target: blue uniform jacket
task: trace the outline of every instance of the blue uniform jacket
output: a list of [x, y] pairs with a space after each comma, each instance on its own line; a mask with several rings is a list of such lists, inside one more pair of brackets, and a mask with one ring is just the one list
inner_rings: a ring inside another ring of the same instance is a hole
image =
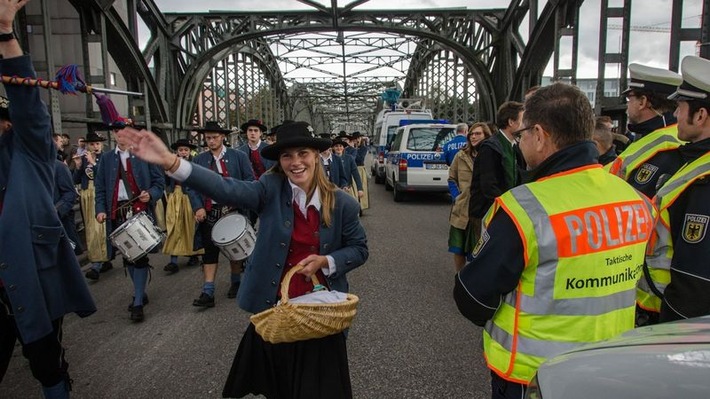
[[343, 154], [341, 158], [343, 165], [346, 180], [348, 181], [347, 186], [350, 186], [353, 179], [355, 180], [356, 187], [358, 191], [362, 191], [363, 187], [361, 178], [359, 173], [357, 167], [355, 159], [351, 156], [347, 154]]
[[82, 156], [81, 166], [75, 169], [73, 173], [73, 178], [74, 184], [80, 184], [81, 190], [86, 190], [88, 187], [88, 183], [92, 180], [87, 173], [87, 169], [91, 169], [88, 173], [93, 175], [96, 173], [100, 159], [101, 159], [101, 154], [96, 156], [96, 165], [91, 166], [88, 162], [85, 156]]
[[[269, 145], [262, 141], [261, 142], [258, 148], [259, 152], [259, 156], [264, 167], [267, 172], [270, 168], [274, 166], [276, 162], [272, 160], [267, 159], [261, 156], [261, 150], [265, 147]], [[247, 143], [237, 148], [246, 154], [249, 160], [249, 155], [251, 151]]]
[[356, 148], [356, 152], [355, 159], [356, 166], [364, 166], [365, 159], [368, 152], [368, 146], [364, 145], [359, 146], [361, 147]]
[[[52, 321], [73, 312], [84, 318], [97, 310], [80, 269], [77, 259], [65, 234], [54, 206], [53, 196], [56, 149], [53, 142], [49, 114], [39, 95], [40, 88], [6, 84], [5, 89], [11, 104], [10, 113], [13, 123], [13, 131], [0, 135], [0, 193], [3, 197], [3, 210], [0, 216], [0, 275], [11, 304], [19, 334], [24, 343], [31, 343], [52, 332]], [[28, 55], [15, 58], [0, 60], [0, 74], [12, 76], [36, 77]]]
[[[254, 181], [254, 174], [248, 157], [244, 152], [235, 150], [231, 148], [227, 148], [223, 158], [227, 168], [228, 176], [239, 180], [250, 181]], [[216, 171], [216, 166], [214, 166], [214, 157], [210, 151], [206, 151], [196, 156], [192, 161], [195, 164], [211, 170], [210, 171], [221, 177]], [[191, 189], [188, 193], [193, 211], [194, 212], [205, 207], [204, 203], [207, 197]]]
[[450, 166], [451, 165], [456, 154], [460, 149], [466, 145], [467, 140], [465, 135], [458, 135], [452, 139], [445, 144], [443, 150], [446, 163]]
[[78, 194], [74, 186], [70, 170], [68, 168], [63, 162], [57, 160], [55, 163], [55, 180], [56, 184], [54, 188], [53, 197], [55, 207], [61, 219], [72, 213], [73, 207], [78, 197]]
[[[107, 234], [110, 234], [116, 226], [112, 226], [111, 221], [111, 213], [113, 205], [114, 191], [117, 177], [119, 173], [119, 169], [120, 157], [114, 149], [103, 153], [98, 163], [98, 167], [95, 173], [94, 186], [95, 184], [95, 209], [96, 215], [103, 213], [107, 214], [106, 225]], [[165, 184], [164, 171], [158, 166], [150, 164], [138, 158], [131, 154], [129, 158], [131, 163], [133, 175], [139, 190], [144, 190], [149, 192], [150, 198], [148, 209], [148, 213], [152, 215], [156, 203], [163, 195]], [[107, 247], [111, 253], [112, 245], [108, 243]]]
[[[291, 188], [285, 176], [274, 173], [267, 173], [256, 182], [245, 182], [229, 178], [223, 179], [207, 169], [195, 166], [185, 184], [220, 201], [233, 206], [244, 207], [257, 212], [260, 219], [260, 227], [256, 244], [243, 276], [239, 292], [239, 306], [249, 312], [256, 313], [267, 309], [275, 304], [279, 283], [287, 257], [294, 223], [293, 196]], [[346, 273], [363, 264], [368, 259], [368, 250], [365, 232], [359, 220], [359, 203], [343, 191], [337, 190], [331, 226], [321, 225], [319, 234], [321, 255], [331, 255], [335, 261], [336, 271], [327, 277], [331, 289], [343, 292], [349, 291]]]
[[332, 164], [330, 168], [330, 173], [329, 180], [333, 183], [340, 188], [342, 188], [350, 185], [351, 183], [346, 174], [344, 162], [343, 162], [341, 157], [331, 152]]

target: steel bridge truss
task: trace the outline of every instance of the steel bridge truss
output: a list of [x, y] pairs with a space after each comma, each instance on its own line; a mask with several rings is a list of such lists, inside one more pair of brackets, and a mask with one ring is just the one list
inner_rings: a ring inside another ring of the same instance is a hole
[[[368, 0], [355, 0], [342, 7], [332, 0], [329, 7], [312, 0], [298, 0], [312, 9], [304, 11], [264, 11], [214, 12], [198, 14], [163, 14], [152, 0], [123, 0], [122, 12], [113, 7], [117, 0], [59, 0], [58, 9], [73, 7], [81, 18], [81, 48], [85, 66], [89, 65], [88, 48], [100, 47], [102, 76], [87, 76], [87, 83], [103, 85], [108, 83], [107, 55], [117, 63], [128, 90], [145, 92], [144, 98], [128, 99], [128, 110], [140, 119], [167, 129], [203, 123], [206, 118], [222, 120], [232, 127], [250, 117], [260, 116], [270, 125], [292, 117], [308, 117], [324, 129], [363, 123], [381, 87], [401, 83], [405, 96], [425, 98], [438, 116], [456, 120], [492, 120], [497, 106], [508, 98], [520, 100], [527, 87], [538, 84], [551, 58], [554, 62], [554, 79], [576, 80], [580, 9], [584, 0], [547, 0], [538, 13], [539, 0], [511, 0], [506, 9], [477, 10], [459, 9], [418, 10], [356, 10]], [[628, 63], [631, 0], [601, 1], [599, 28], [599, 71], [597, 89], [603, 90], [604, 71], [617, 69], [623, 87]], [[710, 0], [693, 1], [673, 0], [669, 26], [670, 38], [669, 70], [678, 70], [681, 44], [698, 43], [698, 54], [707, 58], [710, 54]], [[29, 5], [17, 28], [26, 51], [32, 51], [41, 76], [52, 76], [55, 66], [76, 61], [63, 54], [49, 51], [57, 46], [51, 34], [54, 10], [49, 0], [41, 0], [38, 6]], [[623, 105], [614, 93], [598, 92], [597, 113], [622, 113]], [[56, 129], [62, 121], [82, 122], [80, 115], [60, 116], [62, 98], [50, 97], [50, 107]], [[135, 41], [139, 18], [151, 31], [147, 44], [141, 51]], [[622, 29], [619, 52], [607, 49], [607, 37], [617, 25]], [[699, 28], [683, 26], [689, 10], [701, 16]], [[45, 52], [30, 46], [30, 36], [41, 35]], [[87, 121], [96, 120], [95, 110], [88, 100], [86, 104]]]

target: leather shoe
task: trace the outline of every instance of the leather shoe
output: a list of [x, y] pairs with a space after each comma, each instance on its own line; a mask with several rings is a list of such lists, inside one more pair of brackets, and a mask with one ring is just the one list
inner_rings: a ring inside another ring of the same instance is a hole
[[90, 280], [98, 281], [100, 277], [100, 276], [99, 272], [94, 269], [90, 269], [85, 273], [85, 277]]
[[171, 262], [166, 265], [165, 265], [163, 270], [170, 273], [175, 273], [179, 271], [179, 268], [177, 264], [172, 262]]
[[106, 272], [114, 268], [111, 262], [109, 261], [105, 261], [107, 262], [103, 262], [99, 271], [102, 273]]
[[236, 283], [231, 283], [230, 287], [227, 294], [227, 297], [231, 299], [236, 298], [238, 290], [239, 290], [240, 283], [238, 282], [234, 282]]
[[187, 261], [187, 266], [194, 266], [199, 265], [200, 261], [198, 256], [190, 256], [188, 262]]
[[132, 307], [130, 317], [131, 320], [135, 322], [142, 322], [144, 319], [143, 305], [139, 306], [136, 306]]
[[202, 292], [199, 298], [194, 300], [193, 302], [193, 306], [209, 308], [214, 307], [215, 305], [214, 297], [209, 295], [206, 293]]
[[[136, 297], [132, 297], [132, 299], [129, 305], [128, 306], [128, 311], [131, 312], [134, 307], [133, 305], [135, 298]], [[143, 297], [143, 306], [149, 304], [149, 299], [146, 293]]]

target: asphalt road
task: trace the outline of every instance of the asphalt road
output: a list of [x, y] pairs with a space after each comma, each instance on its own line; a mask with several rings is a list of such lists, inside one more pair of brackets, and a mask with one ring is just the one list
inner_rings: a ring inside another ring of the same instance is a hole
[[[449, 199], [443, 195], [416, 195], [401, 203], [394, 204], [390, 193], [370, 179], [371, 207], [361, 219], [368, 236], [370, 256], [366, 264], [349, 274], [351, 291], [360, 297], [359, 311], [348, 339], [349, 359], [354, 398], [486, 398], [490, 396], [489, 375], [482, 358], [480, 329], [460, 316], [452, 299], [453, 261], [447, 250]], [[131, 285], [120, 266], [102, 275], [100, 281], [89, 284], [100, 311], [84, 320], [70, 314], [65, 320], [65, 343], [76, 398], [220, 398], [224, 382], [249, 315], [238, 309], [234, 301], [226, 299], [228, 268], [224, 260], [220, 266], [216, 308], [201, 310], [190, 305], [199, 294], [201, 285], [200, 267], [185, 267], [186, 258], [181, 258], [181, 272], [166, 276], [162, 269], [168, 258], [163, 255], [151, 255], [151, 262], [155, 267], [148, 291], [151, 303], [145, 307], [146, 320], [138, 325], [130, 322], [126, 308], [132, 295]], [[0, 399], [41, 398], [39, 385], [33, 378], [18, 345], [8, 372], [0, 386]]]

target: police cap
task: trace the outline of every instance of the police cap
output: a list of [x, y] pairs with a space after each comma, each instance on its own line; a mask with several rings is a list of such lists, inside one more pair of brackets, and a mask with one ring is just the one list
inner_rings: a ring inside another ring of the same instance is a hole
[[674, 92], [681, 83], [682, 79], [680, 75], [674, 72], [665, 69], [657, 68], [633, 63], [628, 66], [630, 76], [629, 87], [621, 95], [625, 95], [634, 90], [639, 90], [653, 92], [663, 95], [668, 95]]
[[682, 61], [681, 67], [682, 77], [682, 83], [678, 89], [667, 98], [672, 100], [681, 101], [697, 100], [710, 102], [710, 61], [696, 56], [687, 56]]

